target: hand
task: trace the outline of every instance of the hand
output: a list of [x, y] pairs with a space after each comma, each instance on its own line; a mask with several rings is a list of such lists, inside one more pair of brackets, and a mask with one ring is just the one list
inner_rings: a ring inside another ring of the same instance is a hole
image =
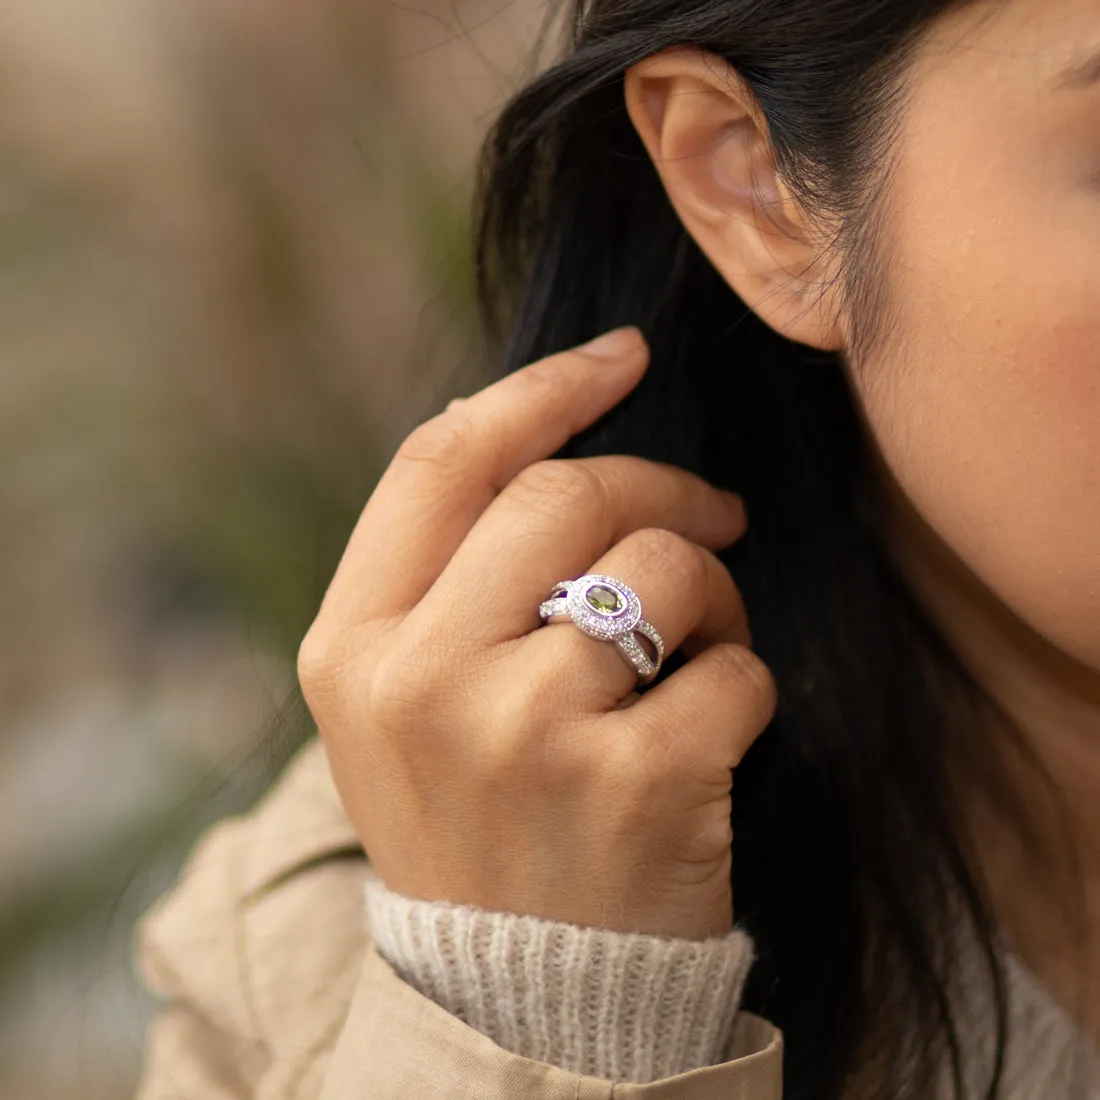
[[[773, 676], [752, 650], [743, 604], [730, 574], [713, 552], [739, 538], [748, 523], [739, 500], [684, 469], [627, 455], [546, 459], [626, 395], [644, 374], [649, 352], [636, 328], [611, 334], [603, 352], [589, 344], [527, 365], [420, 425], [405, 438], [367, 503], [298, 655], [301, 686], [323, 740], [342, 803], [385, 885], [407, 896], [538, 915], [585, 925], [696, 938], [722, 934], [733, 927], [730, 881], [732, 770], [775, 711]], [[692, 659], [639, 696], [633, 669], [611, 643], [589, 637], [567, 619], [539, 626], [538, 607], [558, 580], [588, 572], [610, 573], [634, 589], [670, 652], [680, 645]]]

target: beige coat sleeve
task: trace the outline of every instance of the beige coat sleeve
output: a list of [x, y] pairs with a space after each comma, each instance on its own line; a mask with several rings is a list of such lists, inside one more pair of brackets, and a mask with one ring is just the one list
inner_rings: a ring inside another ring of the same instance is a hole
[[219, 822], [200, 839], [174, 887], [142, 919], [136, 939], [136, 961], [146, 985], [165, 1000], [147, 1035], [138, 1100], [501, 1100], [781, 1100], [782, 1036], [769, 1022], [747, 1012], [738, 1013], [725, 1062], [646, 1084], [618, 1083], [577, 1074], [509, 1052], [404, 982], [381, 956], [365, 930], [361, 897], [369, 865], [335, 792], [320, 742], [311, 741], [251, 813]]

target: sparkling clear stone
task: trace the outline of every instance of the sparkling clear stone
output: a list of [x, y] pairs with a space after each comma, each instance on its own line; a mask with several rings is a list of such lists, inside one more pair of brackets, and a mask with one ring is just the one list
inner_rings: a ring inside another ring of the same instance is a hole
[[615, 591], [602, 585], [596, 585], [587, 591], [585, 597], [588, 604], [598, 611], [605, 613], [612, 613], [624, 606], [621, 596]]

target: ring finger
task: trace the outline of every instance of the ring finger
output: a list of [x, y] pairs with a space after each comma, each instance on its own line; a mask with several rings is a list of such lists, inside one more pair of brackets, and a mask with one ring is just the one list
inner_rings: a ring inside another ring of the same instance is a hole
[[[751, 636], [742, 598], [730, 573], [713, 552], [670, 530], [644, 527], [629, 534], [595, 562], [589, 572], [605, 574], [623, 582], [637, 593], [642, 605], [642, 618], [653, 626], [663, 638], [665, 657], [689, 638], [695, 650], [721, 640], [751, 646]], [[580, 707], [604, 712], [618, 703], [639, 683], [635, 669], [613, 643], [589, 636], [566, 617], [556, 618], [521, 639], [514, 656], [523, 668], [516, 672], [529, 677], [536, 669], [543, 669], [551, 681], [558, 681]], [[652, 654], [652, 644], [641, 634], [635, 636], [643, 648]], [[536, 681], [544, 685], [548, 680], [540, 676]]]

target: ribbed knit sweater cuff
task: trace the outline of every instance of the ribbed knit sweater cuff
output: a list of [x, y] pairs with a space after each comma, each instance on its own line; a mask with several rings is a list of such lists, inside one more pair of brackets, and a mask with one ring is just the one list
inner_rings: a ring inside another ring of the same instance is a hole
[[386, 961], [416, 989], [511, 1052], [571, 1071], [614, 1081], [650, 1082], [723, 1061], [754, 951], [752, 938], [741, 928], [706, 941], [615, 931], [532, 916], [407, 897], [389, 890], [372, 870], [364, 889], [366, 928]]

